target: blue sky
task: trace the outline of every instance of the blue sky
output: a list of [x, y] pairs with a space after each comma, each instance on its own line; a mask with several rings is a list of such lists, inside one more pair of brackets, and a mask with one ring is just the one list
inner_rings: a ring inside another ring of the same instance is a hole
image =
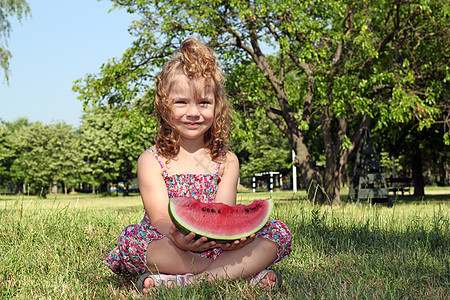
[[1, 70], [0, 75], [0, 120], [12, 122], [19, 117], [27, 117], [31, 122], [40, 121], [47, 124], [63, 121], [76, 127], [80, 126], [80, 117], [82, 113], [82, 103], [77, 98], [77, 94], [72, 91], [73, 82], [89, 73], [97, 73], [101, 65], [109, 59], [120, 56], [131, 45], [132, 39], [127, 30], [133, 19], [125, 10], [115, 10], [108, 12], [113, 4], [108, 0], [27, 0], [31, 9], [32, 16], [23, 20], [21, 24], [17, 22], [12, 22], [12, 31], [8, 40], [9, 48], [13, 56], [10, 62], [10, 81], [8, 86]]

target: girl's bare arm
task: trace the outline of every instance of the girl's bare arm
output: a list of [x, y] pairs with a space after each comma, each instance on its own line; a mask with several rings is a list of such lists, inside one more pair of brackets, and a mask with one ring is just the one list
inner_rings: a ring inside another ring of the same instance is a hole
[[226, 159], [222, 167], [222, 171], [221, 175], [222, 179], [218, 186], [215, 202], [219, 202], [224, 203], [230, 205], [236, 205], [237, 189], [239, 177], [239, 162], [237, 156], [231, 152], [226, 152]]
[[158, 229], [164, 235], [169, 236], [170, 227], [172, 223], [168, 213], [168, 204], [169, 200], [166, 186], [162, 174], [160, 165], [153, 155], [149, 151], [145, 151], [138, 160], [137, 168], [139, 188], [145, 211], [150, 219], [152, 225]]

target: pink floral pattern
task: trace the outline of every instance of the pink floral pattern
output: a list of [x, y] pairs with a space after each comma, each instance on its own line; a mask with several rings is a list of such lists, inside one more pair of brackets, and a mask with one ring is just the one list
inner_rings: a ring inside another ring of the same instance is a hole
[[[147, 248], [150, 242], [156, 239], [161, 239], [165, 236], [158, 232], [156, 228], [152, 226], [146, 212], [140, 224], [128, 225], [119, 236], [117, 245], [119, 245], [109, 253], [104, 260], [106, 264], [114, 273], [128, 275], [135, 275], [147, 272], [146, 260]], [[165, 182], [167, 187], [169, 198], [178, 197], [194, 197], [206, 203], [213, 202], [217, 191], [217, 186], [221, 179], [218, 173], [220, 168], [220, 162], [218, 163], [214, 174], [180, 174], [168, 175], [167, 171], [164, 164], [156, 153], [152, 150], [148, 149], [155, 157], [158, 161], [162, 169]], [[257, 237], [270, 239], [278, 244], [277, 257], [273, 264], [288, 256], [292, 249], [292, 241], [291, 234], [287, 226], [283, 222], [271, 220], [257, 233]], [[201, 256], [211, 259], [216, 259], [224, 251], [219, 248], [215, 248], [198, 254]]]

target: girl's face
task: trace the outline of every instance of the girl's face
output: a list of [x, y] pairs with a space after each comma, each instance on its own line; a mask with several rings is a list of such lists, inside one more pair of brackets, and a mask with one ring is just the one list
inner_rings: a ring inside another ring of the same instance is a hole
[[211, 87], [205, 87], [205, 81], [202, 79], [189, 80], [185, 75], [179, 75], [170, 90], [169, 94], [169, 98], [172, 103], [172, 110], [171, 123], [174, 128], [180, 135], [181, 139], [190, 140], [198, 140], [204, 143], [204, 135], [213, 124], [214, 116], [215, 98]]

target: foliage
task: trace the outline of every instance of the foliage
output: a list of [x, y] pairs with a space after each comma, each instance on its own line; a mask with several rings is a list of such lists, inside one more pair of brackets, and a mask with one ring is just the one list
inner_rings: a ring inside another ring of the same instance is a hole
[[7, 82], [9, 78], [9, 71], [8, 73], [10, 59], [12, 56], [8, 49], [7, 38], [9, 37], [11, 30], [11, 24], [10, 17], [16, 17], [20, 21], [26, 16], [30, 15], [30, 8], [25, 0], [0, 0], [0, 68], [3, 68]]
[[72, 174], [72, 168], [76, 164], [75, 157], [70, 149], [73, 145], [74, 132], [71, 126], [63, 123], [58, 123], [50, 125], [45, 125], [40, 122], [36, 122], [26, 126], [20, 127], [14, 134], [14, 148], [16, 152], [16, 157], [11, 166], [11, 177], [15, 179], [16, 183], [21, 183], [25, 184], [34, 191], [39, 193], [44, 196], [53, 185], [54, 183], [62, 181]]
[[3, 184], [12, 185], [17, 193], [23, 183], [24, 176], [19, 172], [15, 172], [13, 167], [15, 159], [20, 155], [19, 149], [16, 145], [17, 139], [15, 138], [20, 130], [24, 127], [29, 126], [29, 121], [25, 118], [20, 118], [15, 121], [10, 123], [2, 123], [0, 126], [0, 179]]
[[8, 169], [9, 170], [11, 166], [13, 157], [14, 157], [14, 151], [11, 142], [9, 133], [6, 128], [5, 126], [0, 126], [0, 181], [4, 183], [7, 179], [8, 181], [9, 173]]
[[[290, 257], [275, 265], [275, 269], [283, 275], [283, 287], [268, 293], [259, 289], [253, 289], [240, 282], [221, 281], [184, 289], [166, 290], [152, 294], [144, 298], [157, 299], [385, 299], [448, 299], [449, 269], [449, 233], [448, 194], [440, 203], [420, 202], [398, 204], [392, 209], [376, 206], [349, 204], [338, 207], [319, 207], [303, 201], [289, 200], [284, 201], [278, 200], [272, 217], [286, 223], [293, 235], [293, 251]], [[142, 203], [138, 196], [118, 200], [114, 197], [77, 197], [58, 197], [53, 200], [41, 200], [25, 197], [16, 197], [0, 201], [0, 283], [0, 299], [11, 299], [50, 298], [55, 299], [129, 299], [142, 298], [134, 287], [135, 278], [117, 276], [102, 264], [103, 257], [116, 246], [117, 237], [125, 225], [138, 223], [142, 216]]]
[[234, 118], [234, 125], [232, 135], [233, 150], [239, 158], [240, 164], [240, 182], [242, 185], [251, 186], [253, 176], [256, 173], [275, 171], [280, 172], [284, 175], [289, 175], [292, 158], [289, 144], [285, 137], [281, 135], [272, 122], [269, 123], [262, 111], [258, 120], [254, 113], [252, 119], [247, 118], [243, 115], [235, 113]]
[[[132, 115], [123, 115], [110, 108], [97, 108], [83, 115], [83, 120], [80, 129], [80, 133], [81, 137], [79, 146], [79, 153], [84, 162], [84, 168], [82, 172], [84, 178], [83, 182], [89, 183], [97, 187], [104, 185], [117, 184], [122, 181], [127, 186], [136, 176], [136, 163], [139, 156], [149, 145], [151, 138], [151, 134], [155, 127], [153, 124], [147, 125], [152, 119], [147, 120], [147, 124], [135, 124], [134, 121], [143, 121], [144, 119], [137, 118]], [[136, 130], [145, 128], [148, 130]]]

